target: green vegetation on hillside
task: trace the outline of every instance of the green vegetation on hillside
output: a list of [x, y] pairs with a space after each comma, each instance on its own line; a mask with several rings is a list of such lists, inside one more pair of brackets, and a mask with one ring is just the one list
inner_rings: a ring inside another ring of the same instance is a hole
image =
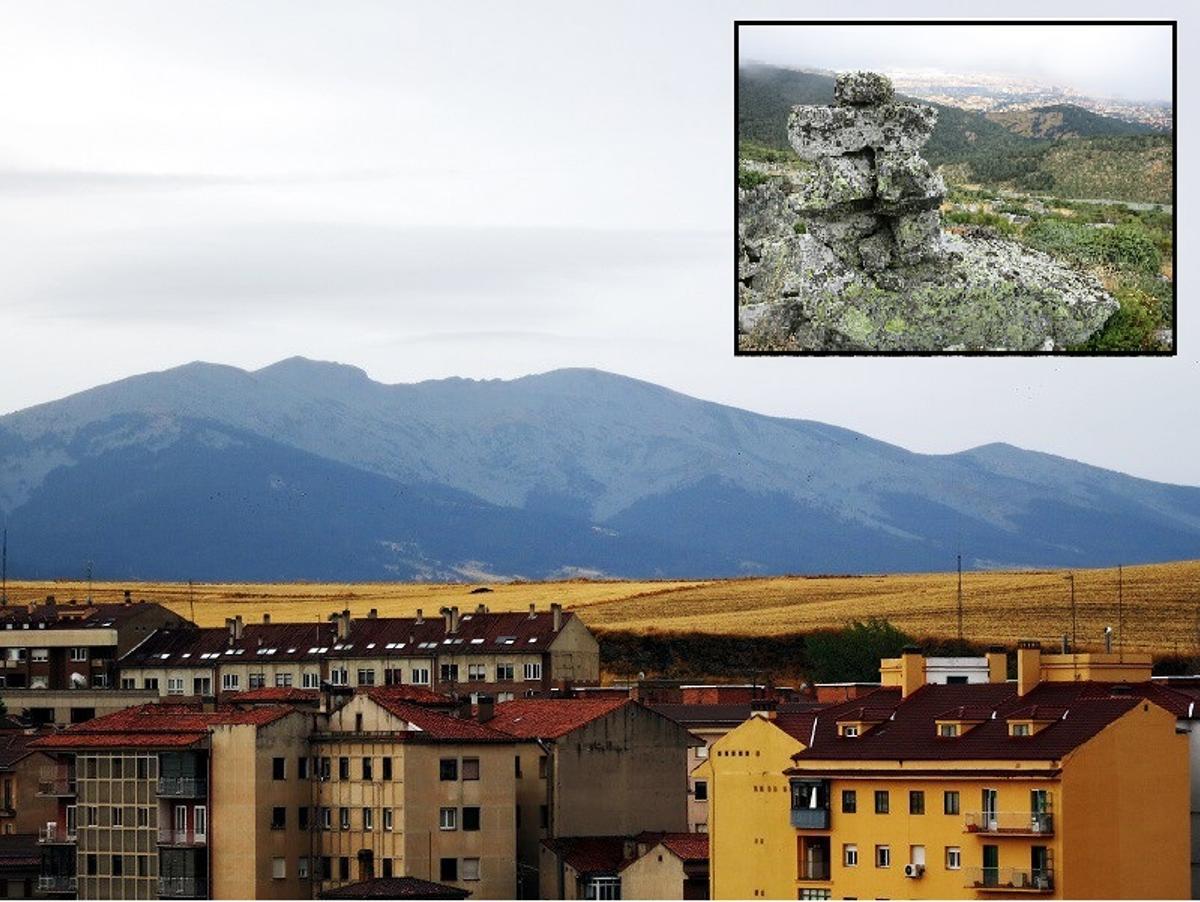
[[1149, 126], [1125, 121], [1097, 114], [1072, 104], [1058, 104], [1020, 111], [1002, 111], [985, 113], [986, 118], [1007, 128], [1014, 133], [1029, 138], [1056, 139], [1074, 137], [1103, 137], [1152, 134], [1156, 131]]

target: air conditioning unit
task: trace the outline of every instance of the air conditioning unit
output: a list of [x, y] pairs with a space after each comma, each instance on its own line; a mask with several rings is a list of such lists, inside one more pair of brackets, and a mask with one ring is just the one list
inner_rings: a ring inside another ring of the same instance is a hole
[[908, 878], [920, 878], [923, 874], [926, 867], [922, 864], [910, 863], [905, 865], [904, 870], [904, 876]]

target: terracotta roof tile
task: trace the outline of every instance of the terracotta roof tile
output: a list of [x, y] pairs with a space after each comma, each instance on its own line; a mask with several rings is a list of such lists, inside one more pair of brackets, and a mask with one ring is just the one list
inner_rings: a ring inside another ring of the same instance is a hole
[[700, 833], [669, 833], [662, 836], [661, 843], [680, 859], [686, 861], [708, 860], [709, 856], [709, 835]]
[[516, 699], [496, 706], [494, 718], [487, 722], [489, 726], [515, 737], [531, 739], [551, 739], [558, 738], [625, 706], [638, 704], [632, 700], [624, 698], [544, 698], [540, 699]]
[[230, 697], [233, 703], [264, 702], [285, 703], [289, 702], [302, 703], [311, 703], [320, 701], [320, 691], [315, 689], [305, 689], [293, 687], [262, 687], [244, 691]]
[[620, 871], [627, 862], [625, 854], [630, 838], [622, 836], [587, 836], [543, 840], [543, 845], [550, 849], [566, 864], [582, 876], [602, 874], [614, 874]]
[[320, 892], [317, 898], [328, 899], [464, 899], [471, 895], [470, 891], [409, 876], [371, 879]]
[[[650, 709], [688, 727], [699, 727], [707, 725], [738, 724], [748, 719], [751, 713], [751, 704], [747, 703], [701, 703], [695, 704], [671, 703], [649, 704]], [[779, 715], [804, 713], [826, 707], [824, 703], [812, 702], [781, 702], [777, 710]]]
[[472, 742], [497, 742], [510, 743], [516, 741], [513, 736], [493, 728], [490, 723], [482, 724], [472, 719], [455, 717], [420, 704], [390, 697], [387, 691], [368, 693], [369, 697], [386, 710], [415, 727], [429, 738], [441, 741]]
[[250, 724], [264, 726], [294, 713], [294, 707], [279, 705], [242, 709], [226, 707], [211, 711], [203, 711], [191, 706], [164, 704], [147, 704], [118, 711], [40, 738], [30, 744], [32, 748], [48, 750], [54, 749], [136, 747], [170, 747], [189, 746], [206, 738], [214, 726]]

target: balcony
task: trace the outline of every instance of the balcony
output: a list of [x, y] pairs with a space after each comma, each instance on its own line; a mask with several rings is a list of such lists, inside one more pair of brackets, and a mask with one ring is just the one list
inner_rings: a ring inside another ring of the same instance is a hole
[[76, 796], [76, 779], [74, 773], [66, 770], [52, 769], [42, 771], [39, 776], [37, 784], [37, 795], [44, 796], [71, 797]]
[[203, 798], [207, 796], [207, 780], [202, 777], [160, 777], [157, 781], [157, 794], [161, 797], [192, 798]]
[[984, 892], [1050, 893], [1054, 890], [1053, 872], [1049, 869], [1020, 869], [995, 867], [997, 868], [972, 868], [964, 869], [967, 887]]
[[791, 823], [794, 828], [824, 830], [829, 829], [830, 823], [830, 813], [828, 808], [791, 808]]
[[158, 845], [165, 846], [196, 847], [206, 846], [207, 841], [206, 833], [196, 833], [191, 830], [160, 829], [158, 833]]
[[39, 844], [74, 844], [76, 840], [76, 831], [54, 823], [48, 823], [39, 829], [38, 838]]
[[77, 877], [73, 875], [38, 875], [38, 892], [56, 894], [56, 893], [73, 894], [77, 892]]
[[827, 881], [831, 879], [831, 869], [828, 860], [823, 861], [818, 860], [814, 861], [802, 861], [799, 873], [798, 879], [802, 881]]
[[1027, 812], [969, 812], [965, 814], [964, 832], [992, 835], [1031, 836], [1041, 836], [1054, 835], [1053, 815], [1048, 812]]
[[159, 876], [158, 881], [158, 894], [160, 898], [207, 898], [207, 886], [203, 877], [173, 877]]

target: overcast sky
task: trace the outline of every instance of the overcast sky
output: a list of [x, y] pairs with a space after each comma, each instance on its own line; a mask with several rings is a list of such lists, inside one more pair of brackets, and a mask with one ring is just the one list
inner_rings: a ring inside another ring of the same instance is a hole
[[741, 29], [739, 45], [741, 58], [802, 68], [904, 70], [934, 70], [950, 74], [980, 74], [1017, 77], [1050, 86], [1067, 87], [1094, 97], [1149, 101], [1170, 101], [1172, 96], [1172, 32], [1169, 25], [947, 25], [871, 26], [862, 24], [846, 26], [748, 26]]
[[[732, 19], [795, 16], [795, 3], [533, 3], [269, 2], [0, 1], [0, 411], [13, 410], [124, 376], [200, 359], [255, 368], [294, 354], [353, 363], [386, 383], [448, 376], [509, 377], [565, 366], [593, 366], [651, 380], [691, 394], [768, 413], [834, 422], [921, 451], [945, 453], [1000, 439], [1157, 479], [1200, 484], [1200, 362], [1190, 296], [1181, 299], [1181, 357], [1170, 360], [732, 358]], [[1159, 77], [1109, 51], [1110, 69], [1132, 80]], [[1181, 17], [1183, 5], [1142, 4], [1142, 16]], [[1086, 15], [1128, 15], [1128, 5], [1088, 2]], [[907, 15], [953, 15], [954, 5], [913, 4]], [[1005, 15], [1046, 14], [1041, 3], [1005, 3]], [[844, 15], [843, 5], [806, 3], [805, 15]], [[1196, 266], [1185, 253], [1178, 276], [1182, 286], [1196, 285]], [[861, 3], [859, 15], [888, 16], [895, 5]], [[1180, 52], [1181, 81], [1192, 77], [1187, 42]], [[891, 44], [918, 43], [899, 30]]]

